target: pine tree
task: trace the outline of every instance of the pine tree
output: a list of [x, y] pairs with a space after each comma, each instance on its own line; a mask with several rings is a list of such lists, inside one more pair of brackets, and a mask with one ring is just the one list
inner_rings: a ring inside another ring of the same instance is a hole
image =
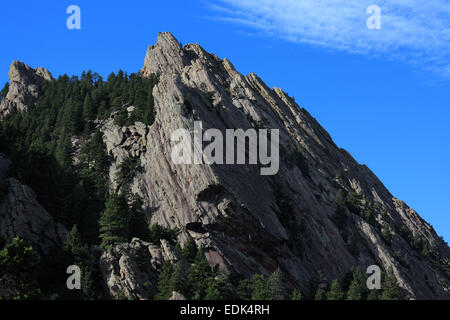
[[143, 209], [143, 201], [141, 197], [137, 195], [133, 195], [131, 201], [129, 208], [129, 212], [128, 216], [129, 224], [129, 230], [130, 238], [136, 237], [141, 239], [145, 241], [151, 241], [151, 237], [149, 228], [145, 213]]
[[83, 105], [83, 109], [82, 116], [85, 121], [88, 120], [93, 119], [95, 114], [96, 114], [94, 110], [94, 106], [92, 101], [91, 94], [88, 92], [85, 97]]
[[70, 255], [69, 261], [79, 266], [81, 273], [81, 287], [80, 298], [88, 300], [94, 299], [96, 294], [95, 285], [93, 279], [92, 273], [86, 263], [87, 258], [87, 250], [86, 245], [83, 244], [80, 233], [78, 232], [77, 225], [74, 225], [72, 229], [68, 234], [64, 246], [64, 251]]
[[394, 274], [392, 269], [391, 269], [387, 271], [389, 272], [383, 274], [381, 286], [382, 290], [380, 297], [381, 300], [403, 300], [404, 298], [402, 291], [399, 286], [396, 278]]
[[358, 266], [353, 272], [353, 279], [350, 284], [349, 289], [347, 292], [347, 300], [365, 300], [365, 298], [367, 294], [366, 282], [366, 278], [363, 273], [361, 267]]
[[81, 239], [81, 236], [78, 231], [77, 225], [74, 225], [72, 229], [68, 234], [64, 245], [64, 250], [80, 260], [84, 257], [86, 256], [86, 247], [83, 243]]
[[191, 266], [188, 271], [188, 280], [190, 284], [192, 284], [190, 295], [194, 300], [198, 300], [202, 299], [205, 295], [208, 284], [208, 279], [214, 275], [209, 264], [206, 258], [203, 248], [200, 248], [198, 252], [194, 262]]
[[238, 288], [238, 293], [241, 299], [248, 300], [248, 299], [253, 300], [271, 300], [271, 292], [270, 292], [267, 279], [261, 274], [254, 274], [251, 278], [247, 279], [241, 281]]
[[314, 300], [325, 300], [326, 298], [325, 292], [321, 289], [318, 289], [315, 295]]
[[189, 284], [187, 280], [187, 266], [182, 262], [178, 262], [174, 266], [170, 281], [170, 287], [172, 291], [176, 291], [186, 296], [188, 296], [189, 290]]
[[13, 241], [0, 251], [0, 279], [7, 276], [11, 277], [19, 294], [13, 297], [7, 297], [11, 299], [37, 299], [40, 294], [40, 290], [37, 289], [35, 285], [35, 279], [37, 264], [37, 256], [33, 250], [23, 239], [15, 238]]
[[175, 244], [179, 231], [177, 228], [173, 229], [163, 227], [157, 224], [153, 224], [150, 229], [151, 241], [152, 242], [156, 244], [159, 244], [161, 239], [163, 239], [167, 241], [172, 244]]
[[158, 293], [155, 297], [156, 300], [167, 300], [171, 297], [174, 290], [171, 280], [172, 278], [173, 268], [171, 264], [167, 262], [165, 262], [162, 268], [162, 270], [158, 278]]
[[198, 252], [198, 249], [196, 244], [193, 238], [189, 235], [187, 241], [182, 250], [182, 253], [184, 257], [188, 262], [193, 263], [194, 263], [196, 257]]
[[83, 299], [88, 300], [94, 300], [96, 297], [96, 288], [92, 273], [89, 268], [85, 264], [81, 264], [80, 266], [81, 274], [81, 294]]
[[61, 167], [70, 167], [72, 163], [71, 153], [72, 151], [72, 147], [70, 135], [64, 130], [59, 139], [57, 143], [57, 148], [55, 153], [55, 157], [57, 161]]
[[331, 285], [329, 290], [326, 295], [327, 300], [343, 300], [344, 298], [344, 292], [343, 292], [338, 280], [334, 280]]
[[220, 289], [220, 285], [214, 278], [210, 278], [209, 281], [207, 288], [206, 288], [204, 300], [223, 300], [222, 294]]
[[291, 296], [291, 300], [304, 300], [304, 298], [300, 290], [296, 289], [295, 288], [292, 292]]
[[383, 227], [382, 232], [381, 234], [383, 239], [386, 243], [386, 244], [391, 245], [392, 237], [391, 231], [388, 225], [387, 225]]
[[250, 287], [252, 291], [251, 300], [269, 300], [271, 299], [270, 292], [269, 292], [266, 278], [262, 275], [257, 274], [257, 275], [252, 276], [250, 279]]
[[108, 107], [108, 103], [104, 100], [102, 100], [98, 109], [97, 114], [97, 118], [100, 119], [107, 119], [109, 116]]
[[110, 249], [113, 245], [127, 242], [129, 237], [128, 222], [128, 206], [126, 197], [123, 195], [111, 194], [107, 200], [105, 211], [102, 213], [99, 221], [100, 229], [101, 246], [106, 249]]
[[221, 271], [215, 276], [211, 276], [208, 280], [208, 284], [207, 288], [205, 292], [204, 300], [235, 300], [236, 298], [235, 292], [227, 273]]
[[283, 276], [281, 271], [278, 267], [278, 269], [272, 273], [269, 277], [267, 281], [268, 293], [270, 300], [284, 300], [286, 296], [286, 290], [283, 281]]

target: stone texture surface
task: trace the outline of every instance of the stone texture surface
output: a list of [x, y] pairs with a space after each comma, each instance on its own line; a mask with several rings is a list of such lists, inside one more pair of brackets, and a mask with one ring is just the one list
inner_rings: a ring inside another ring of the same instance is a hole
[[[128, 157], [140, 158], [142, 169], [137, 172], [130, 190], [143, 197], [150, 222], [181, 229], [181, 243], [188, 234], [204, 247], [210, 264], [240, 274], [269, 273], [280, 267], [290, 284], [298, 286], [307, 291], [313, 279], [322, 284], [341, 277], [353, 267], [376, 264], [385, 269], [392, 269], [402, 287], [410, 298], [450, 298], [448, 289], [443, 288], [442, 281], [450, 278], [450, 249], [429, 225], [412, 209], [391, 194], [369, 168], [356, 162], [349, 153], [337, 146], [329, 135], [310, 114], [279, 88], [270, 88], [254, 73], [245, 76], [236, 71], [231, 62], [209, 53], [197, 44], [182, 45], [169, 33], [160, 33], [156, 44], [149, 47], [142, 72], [144, 76], [157, 73], [159, 80], [153, 91], [157, 113], [155, 123], [150, 127], [137, 123], [133, 126], [122, 128], [115, 125], [113, 119], [99, 122], [111, 161], [110, 178], [114, 187], [117, 168]], [[173, 131], [181, 128], [194, 132], [194, 121], [202, 121], [204, 130], [214, 127], [224, 133], [226, 129], [268, 128], [280, 130], [281, 161], [279, 173], [274, 176], [261, 176], [259, 165], [175, 165], [170, 158], [174, 143], [170, 138]], [[114, 298], [149, 299], [154, 295], [156, 276], [164, 261], [176, 262], [180, 258], [169, 244], [153, 245], [134, 238], [130, 244], [120, 245], [102, 255], [100, 265], [109, 294]], [[61, 233], [37, 202], [30, 189], [11, 179], [13, 187], [6, 200], [0, 204], [0, 235], [23, 235], [47, 249]], [[51, 75], [43, 69], [34, 70], [16, 61], [10, 70], [11, 88], [7, 97], [0, 105], [1, 117], [14, 108], [25, 111], [28, 102], [38, 96], [39, 83], [44, 79], [51, 79]], [[347, 211], [347, 222], [343, 228], [333, 222], [336, 210], [335, 198], [340, 188], [364, 197], [363, 203], [372, 203], [375, 223], [369, 224], [363, 216]], [[422, 238], [435, 253], [435, 261], [422, 256], [399, 231], [399, 226], [413, 236]], [[308, 173], [293, 163], [294, 149], [302, 153], [309, 167]], [[284, 221], [286, 214], [299, 225], [294, 234]], [[381, 228], [390, 227], [391, 245], [382, 239]], [[280, 194], [289, 202], [290, 211], [280, 206]], [[300, 253], [291, 248], [294, 241], [302, 245]]]
[[185, 297], [181, 294], [175, 291], [174, 291], [171, 298], [168, 300], [179, 300], [177, 301], [187, 300], [186, 297]]
[[1, 277], [0, 278], [0, 299], [8, 300], [12, 297], [17, 296], [19, 293], [16, 282], [10, 275], [5, 275]]
[[53, 78], [50, 72], [43, 68], [38, 68], [34, 69], [19, 61], [13, 61], [9, 70], [9, 75], [10, 87], [7, 96], [0, 102], [0, 118], [2, 118], [13, 110], [17, 109], [21, 111], [26, 111], [29, 104], [39, 96], [39, 92], [40, 86], [44, 80], [51, 81]]
[[[245, 76], [236, 71], [231, 63], [205, 51], [199, 44], [189, 44], [183, 47], [170, 33], [160, 33], [156, 44], [149, 47], [142, 72], [145, 76], [159, 74], [159, 82], [153, 90], [157, 115], [145, 138], [146, 149], [137, 154], [144, 169], [136, 175], [131, 191], [144, 197], [151, 222], [179, 228], [205, 247], [209, 262], [233, 272], [249, 275], [256, 272], [269, 273], [280, 267], [291, 283], [306, 289], [312, 279], [323, 278], [329, 281], [341, 277], [354, 266], [376, 264], [385, 269], [392, 268], [400, 284], [411, 298], [448, 298], [449, 294], [439, 282], [449, 277], [449, 248], [437, 235], [434, 230], [409, 207], [395, 198], [366, 166], [358, 164], [348, 152], [337, 147], [329, 135], [311, 115], [279, 88], [270, 89], [255, 73]], [[216, 128], [223, 132], [228, 128], [264, 128], [279, 129], [282, 152], [280, 170], [276, 176], [261, 176], [258, 165], [174, 165], [170, 156], [175, 142], [171, 142], [170, 135], [174, 130], [183, 128], [193, 132], [194, 122], [202, 120], [204, 129]], [[348, 221], [343, 231], [332, 222], [336, 208], [334, 200], [340, 187], [359, 194], [377, 206], [375, 217], [379, 226], [375, 228], [358, 215], [348, 212]], [[295, 253], [288, 244], [293, 236], [281, 222], [283, 213], [275, 196], [275, 189], [279, 187], [292, 206], [291, 218], [302, 226], [295, 236], [302, 244], [302, 254]], [[395, 226], [405, 226], [411, 234], [423, 237], [438, 255], [438, 263], [434, 264], [419, 255], [399, 233]], [[105, 142], [117, 161], [128, 152], [124, 146], [124, 133], [109, 122], [105, 127]], [[289, 163], [289, 150], [302, 150], [310, 169], [308, 174], [304, 174], [299, 167]], [[392, 241], [390, 246], [382, 240], [380, 227], [390, 225]], [[351, 254], [351, 239], [357, 239], [358, 253]], [[400, 262], [407, 258], [407, 265]]]
[[5, 155], [0, 153], [0, 179], [4, 179], [7, 177], [8, 171], [12, 163]]
[[19, 181], [14, 178], [8, 178], [9, 186], [8, 193], [5, 198], [0, 201], [0, 236], [8, 242], [12, 241], [15, 237], [19, 237], [30, 243], [39, 254], [48, 254], [51, 249], [56, 246], [61, 246], [66, 236], [67, 232], [64, 226], [55, 222], [51, 216], [40, 204], [36, 199], [36, 195], [28, 186], [22, 185]]
[[157, 292], [156, 286], [158, 275], [165, 261], [175, 263], [180, 258], [172, 246], [166, 241], [162, 240], [160, 245], [156, 245], [145, 242], [135, 237], [129, 244], [124, 244], [116, 246], [112, 249], [104, 252], [100, 259], [100, 269], [104, 279], [108, 295], [115, 299], [123, 298], [135, 300], [145, 300], [152, 299]]
[[147, 151], [147, 138], [148, 130], [147, 126], [142, 123], [138, 122], [131, 126], [125, 127], [120, 127], [114, 124], [114, 117], [106, 122], [100, 123], [100, 130], [104, 133], [106, 148], [111, 161], [110, 171], [109, 169], [110, 180], [114, 189], [116, 190], [121, 186], [117, 186], [116, 179], [120, 164], [121, 164], [128, 158], [138, 158]]

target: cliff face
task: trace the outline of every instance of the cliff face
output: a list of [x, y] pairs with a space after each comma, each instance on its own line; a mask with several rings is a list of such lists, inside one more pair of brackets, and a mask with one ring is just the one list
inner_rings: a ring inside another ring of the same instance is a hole
[[[0, 201], [0, 237], [8, 242], [12, 241], [15, 237], [19, 237], [32, 244], [39, 254], [47, 254], [54, 246], [61, 246], [67, 232], [65, 228], [60, 224], [55, 222], [53, 218], [37, 200], [36, 195], [33, 190], [16, 179], [8, 176], [8, 171], [12, 163], [5, 155], [0, 154], [0, 179], [5, 180], [8, 186], [6, 194]], [[9, 70], [9, 80], [10, 84], [8, 93], [4, 99], [0, 102], [0, 119], [16, 109], [22, 112], [27, 110], [29, 104], [33, 103], [38, 98], [40, 87], [43, 81], [49, 81], [53, 80], [51, 73], [47, 70], [43, 68], [38, 68], [34, 69], [19, 61], [13, 61]]]
[[11, 164], [10, 160], [0, 153], [0, 179], [5, 179], [8, 185], [6, 194], [0, 200], [0, 238], [9, 243], [16, 237], [22, 238], [32, 245], [36, 249], [39, 254], [47, 255], [52, 248], [62, 246], [64, 240], [67, 232], [63, 225], [55, 222], [53, 218], [36, 199], [36, 195], [30, 187], [24, 185], [14, 178], [8, 178], [7, 173]]
[[[312, 116], [279, 88], [270, 88], [255, 74], [244, 76], [235, 70], [230, 61], [222, 60], [195, 44], [183, 46], [169, 33], [160, 33], [156, 44], [149, 47], [141, 73], [145, 76], [157, 74], [160, 80], [153, 90], [157, 118], [151, 127], [138, 122], [128, 127], [117, 127], [112, 119], [95, 121], [103, 135], [110, 161], [110, 179], [113, 187], [117, 189], [115, 178], [119, 165], [129, 157], [139, 159], [141, 167], [136, 173], [130, 190], [144, 199], [148, 221], [182, 230], [180, 239], [183, 243], [189, 233], [204, 248], [210, 264], [238, 274], [270, 273], [280, 267], [290, 284], [302, 288], [307, 294], [313, 279], [319, 282], [340, 279], [355, 266], [379, 265], [384, 270], [392, 269], [399, 283], [411, 298], [450, 298], [448, 290], [441, 282], [450, 278], [450, 249], [428, 224], [412, 209], [392, 195], [367, 167], [359, 164], [344, 150], [337, 147], [329, 135]], [[182, 128], [193, 134], [196, 121], [202, 121], [203, 130], [214, 128], [225, 134], [226, 129], [279, 129], [280, 165], [277, 175], [263, 176], [259, 165], [175, 164], [170, 156], [177, 142], [171, 140], [172, 133]], [[153, 283], [163, 261], [173, 261], [171, 248], [155, 247], [135, 238], [130, 244], [119, 246], [104, 254], [100, 260], [100, 268], [111, 296], [117, 296], [122, 293], [135, 298], [150, 298], [154, 293], [155, 285], [143, 285], [148, 282]], [[0, 202], [0, 235], [21, 235], [13, 225], [23, 221], [24, 227], [31, 226], [29, 240], [42, 244], [46, 241], [57, 242], [62, 233], [36, 202], [31, 191], [12, 180], [13, 186], [6, 201]], [[33, 69], [14, 61], [10, 73], [10, 90], [0, 106], [1, 117], [16, 108], [22, 111], [38, 96], [41, 81], [53, 79], [46, 69]], [[145, 252], [147, 273], [141, 274], [136, 264], [137, 252]], [[40, 233], [33, 231], [33, 224], [25, 222], [32, 217], [38, 219]], [[18, 203], [29, 203], [31, 209], [22, 208], [18, 213]], [[45, 239], [34, 238], [45, 233]]]
[[2, 118], [13, 110], [26, 111], [29, 104], [35, 100], [38, 96], [41, 83], [45, 80], [49, 81], [53, 79], [51, 73], [47, 70], [43, 68], [39, 68], [33, 69], [19, 61], [13, 61], [10, 67], [9, 73], [10, 87], [7, 96], [0, 102], [0, 118]]
[[[339, 279], [354, 266], [378, 265], [384, 269], [392, 269], [400, 284], [413, 298], [450, 297], [440, 282], [449, 277], [449, 248], [437, 235], [431, 226], [421, 219], [415, 211], [393, 196], [367, 167], [359, 164], [345, 151], [336, 146], [329, 135], [312, 116], [279, 88], [270, 89], [256, 74], [244, 76], [235, 70], [231, 63], [207, 52], [195, 43], [182, 47], [170, 33], [160, 33], [156, 44], [149, 47], [142, 71], [143, 75], [157, 74], [160, 80], [153, 92], [157, 114], [155, 122], [141, 141], [140, 153], [131, 153], [130, 148], [125, 146], [127, 128], [119, 128], [110, 121], [103, 128], [106, 143], [115, 167], [128, 156], [139, 157], [142, 168], [133, 181], [132, 191], [141, 195], [147, 204], [147, 214], [151, 222], [179, 228], [193, 237], [199, 245], [204, 245], [209, 262], [240, 274], [269, 273], [279, 267], [287, 275], [290, 282], [306, 289], [312, 279]], [[194, 132], [194, 121], [202, 121], [203, 129], [216, 128], [224, 134], [226, 129], [268, 128], [280, 130], [280, 170], [275, 176], [261, 176], [259, 165], [175, 165], [170, 156], [175, 143], [170, 140], [172, 132], [181, 128]], [[343, 222], [337, 222], [336, 198], [340, 190], [356, 200], [346, 207]], [[420, 249], [411, 244], [414, 237], [432, 251], [432, 259], [420, 253]]]

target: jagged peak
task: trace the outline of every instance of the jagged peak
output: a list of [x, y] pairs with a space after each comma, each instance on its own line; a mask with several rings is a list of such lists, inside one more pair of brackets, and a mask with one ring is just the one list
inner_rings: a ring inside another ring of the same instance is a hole
[[157, 45], [166, 46], [168, 45], [169, 46], [179, 49], [181, 49], [181, 45], [180, 43], [175, 37], [172, 33], [168, 32], [159, 32], [158, 35], [157, 41]]
[[51, 73], [46, 69], [41, 67], [37, 68], [32, 68], [19, 60], [14, 60], [11, 64], [8, 75], [9, 76], [10, 84], [9, 90], [7, 96], [0, 102], [0, 119], [11, 112], [15, 109], [22, 111], [26, 111], [29, 103], [38, 97], [39, 93], [39, 87], [43, 81], [51, 81], [54, 79]]
[[155, 45], [150, 45], [147, 52], [142, 72], [145, 77], [153, 73], [158, 75], [165, 72], [172, 73], [181, 71], [184, 65], [184, 53], [180, 43], [170, 32], [160, 32], [158, 35], [157, 41]]
[[38, 82], [40, 79], [45, 80], [49, 80], [47, 81], [53, 80], [52, 74], [46, 69], [42, 67], [36, 68], [32, 68], [21, 61], [15, 60], [11, 63], [8, 75], [10, 82], [18, 82], [23, 83], [31, 81], [38, 79]]

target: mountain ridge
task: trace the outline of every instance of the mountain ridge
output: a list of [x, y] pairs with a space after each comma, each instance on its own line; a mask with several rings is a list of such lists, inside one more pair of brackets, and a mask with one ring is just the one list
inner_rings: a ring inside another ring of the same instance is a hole
[[[102, 134], [109, 160], [109, 180], [113, 185], [120, 166], [129, 158], [139, 160], [140, 168], [131, 181], [130, 191], [142, 198], [148, 223], [181, 229], [179, 239], [183, 245], [191, 236], [202, 247], [211, 266], [217, 266], [232, 274], [250, 276], [256, 273], [269, 274], [278, 268], [286, 275], [288, 284], [312, 295], [311, 280], [329, 282], [334, 279], [342, 279], [348, 271], [358, 266], [378, 265], [384, 270], [392, 270], [399, 284], [410, 298], [449, 298], [448, 288], [444, 288], [440, 282], [449, 278], [450, 249], [437, 235], [433, 228], [402, 201], [395, 198], [367, 166], [358, 164], [348, 152], [338, 147], [327, 132], [310, 114], [279, 88], [270, 89], [254, 72], [245, 77], [235, 69], [231, 62], [208, 53], [198, 44], [181, 45], [171, 33], [159, 33], [156, 44], [149, 47], [141, 73], [143, 77], [158, 76], [158, 83], [152, 88], [156, 114], [154, 123], [149, 126], [139, 122], [122, 126], [115, 122], [113, 113], [110, 118], [95, 122]], [[171, 132], [181, 128], [193, 133], [195, 121], [202, 121], [204, 128], [214, 128], [223, 132], [228, 128], [263, 128], [280, 130], [280, 170], [276, 176], [260, 176], [258, 165], [175, 165], [170, 157], [174, 143], [170, 139]], [[26, 111], [26, 103], [37, 98], [41, 79], [52, 81], [51, 73], [35, 68], [36, 77], [11, 78], [11, 95], [1, 102], [2, 117], [11, 111], [11, 101], [17, 101], [15, 107], [22, 112]], [[106, 266], [101, 270], [109, 288], [123, 286], [111, 276]], [[421, 249], [431, 252], [424, 256], [413, 246], [415, 237], [420, 238]], [[113, 261], [111, 257], [105, 251], [102, 261]], [[15, 91], [23, 94], [23, 98], [11, 98]], [[33, 68], [18, 68], [25, 75]], [[120, 290], [113, 290], [117, 296]]]

